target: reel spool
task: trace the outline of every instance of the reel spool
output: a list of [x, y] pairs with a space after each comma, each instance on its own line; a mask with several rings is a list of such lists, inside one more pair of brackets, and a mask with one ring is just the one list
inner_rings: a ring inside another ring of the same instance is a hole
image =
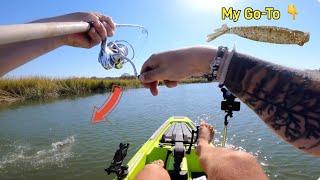
[[[101, 44], [101, 49], [100, 51], [98, 60], [101, 65], [107, 70], [109, 70], [113, 68], [117, 69], [121, 69], [125, 63], [129, 62], [132, 66], [133, 67], [135, 76], [138, 76], [134, 63], [132, 61], [134, 57], [135, 53], [133, 47], [129, 42], [122, 40], [110, 41], [112, 42], [107, 43], [104, 39]], [[132, 53], [132, 57], [129, 58], [129, 51], [130, 49]]]

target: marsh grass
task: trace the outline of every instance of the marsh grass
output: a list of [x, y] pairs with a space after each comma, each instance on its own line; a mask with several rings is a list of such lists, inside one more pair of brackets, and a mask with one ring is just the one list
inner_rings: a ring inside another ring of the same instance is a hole
[[[70, 96], [73, 96], [90, 94], [107, 92], [112, 90], [113, 85], [118, 85], [124, 88], [140, 88], [141, 86], [140, 82], [133, 78], [78, 78], [69, 78], [63, 79], [59, 78], [37, 77], [28, 77], [26, 78], [4, 78], [0, 79], [0, 103], [9, 103], [18, 101], [29, 100], [38, 100]], [[202, 78], [189, 78], [181, 83], [197, 83], [206, 82], [206, 80]]]

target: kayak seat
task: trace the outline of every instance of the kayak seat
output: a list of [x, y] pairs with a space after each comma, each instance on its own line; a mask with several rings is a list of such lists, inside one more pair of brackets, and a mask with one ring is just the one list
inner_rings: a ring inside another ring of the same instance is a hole
[[174, 160], [174, 174], [179, 174], [178, 172], [182, 171], [180, 166], [183, 159], [185, 155], [186, 151], [185, 145], [189, 145], [191, 141], [192, 135], [192, 129], [184, 123], [174, 123], [163, 135], [161, 140], [159, 141], [162, 143], [169, 143], [174, 144], [173, 154]]
[[173, 154], [174, 158], [174, 170], [175, 172], [179, 172], [181, 170], [180, 166], [182, 161], [185, 154], [185, 149], [183, 143], [183, 135], [182, 128], [178, 128], [177, 131], [177, 133], [175, 135], [175, 142]]
[[163, 135], [161, 141], [161, 143], [172, 143], [179, 142], [186, 143], [190, 143], [192, 135], [192, 131], [190, 127], [189, 127], [184, 123], [176, 123], [170, 127]]

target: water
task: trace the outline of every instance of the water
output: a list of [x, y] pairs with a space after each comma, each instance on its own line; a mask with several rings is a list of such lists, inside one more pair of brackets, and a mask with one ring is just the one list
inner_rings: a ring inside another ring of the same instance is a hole
[[[127, 160], [136, 151], [167, 118], [173, 115], [186, 115], [198, 123], [203, 118], [216, 127], [215, 143], [218, 144], [223, 128], [223, 114], [220, 110], [221, 93], [214, 83], [212, 84], [199, 84], [181, 85], [177, 88], [169, 89], [161, 87], [159, 97], [154, 97], [145, 89], [135, 89], [125, 91], [119, 104], [105, 122], [93, 125], [89, 123], [94, 105], [100, 106], [106, 98], [105, 94], [61, 100], [44, 103], [27, 103], [0, 108], [0, 179], [108, 179], [112, 179], [104, 173], [104, 169], [110, 162], [120, 142], [130, 142], [130, 147]], [[242, 104], [242, 110], [235, 113], [235, 117], [230, 122], [227, 146], [252, 153], [257, 157], [270, 179], [317, 179], [320, 175], [320, 160], [293, 148], [278, 138], [272, 132], [249, 108]]]

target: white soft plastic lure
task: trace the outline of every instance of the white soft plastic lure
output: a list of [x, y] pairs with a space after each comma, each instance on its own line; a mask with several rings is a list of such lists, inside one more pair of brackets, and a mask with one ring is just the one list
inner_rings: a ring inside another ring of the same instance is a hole
[[262, 42], [266, 42], [280, 44], [296, 44], [302, 46], [307, 42], [308, 42], [310, 37], [309, 33], [306, 33], [301, 31], [288, 29], [289, 28], [285, 28], [273, 26], [258, 26], [236, 27], [228, 27], [228, 26], [224, 24], [221, 28], [214, 30], [214, 33], [208, 35], [207, 38], [207, 42], [209, 42], [224, 34], [235, 34], [244, 38]]

